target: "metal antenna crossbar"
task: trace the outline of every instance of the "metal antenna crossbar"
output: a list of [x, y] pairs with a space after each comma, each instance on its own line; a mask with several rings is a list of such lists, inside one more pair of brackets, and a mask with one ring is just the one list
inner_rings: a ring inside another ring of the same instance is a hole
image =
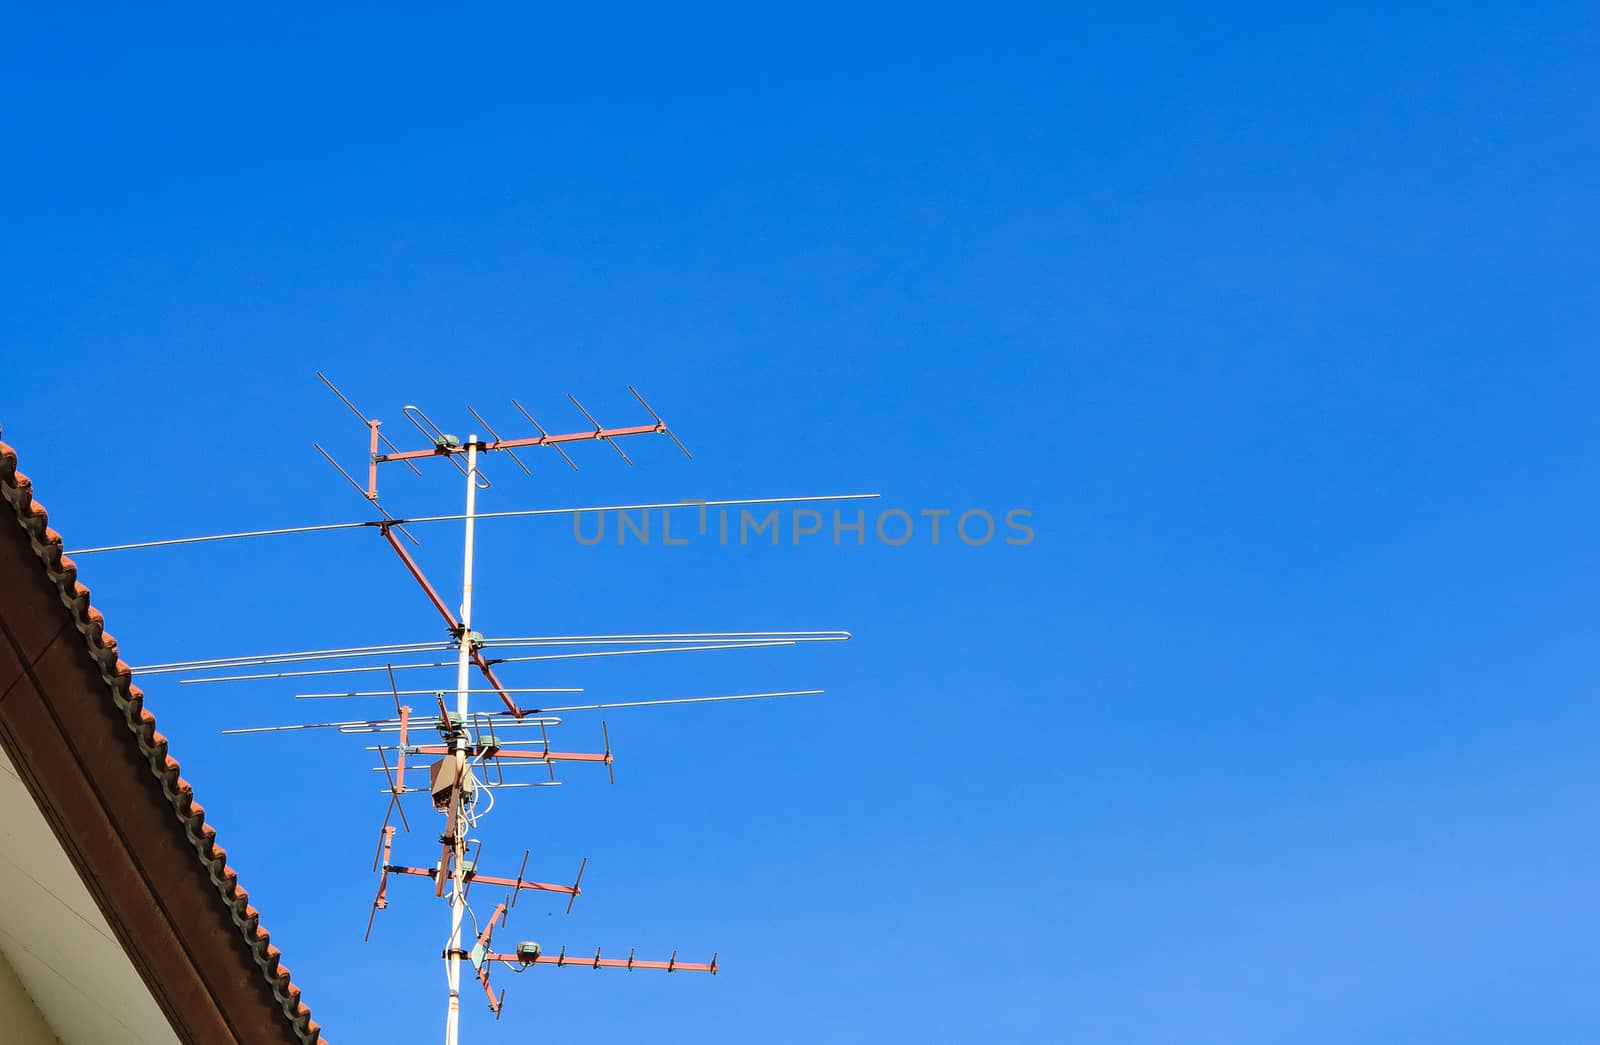
[[[505, 452], [527, 476], [533, 473], [514, 451], [525, 448], [551, 447], [576, 471], [577, 465], [563, 448], [563, 444], [590, 441], [606, 442], [630, 467], [634, 462], [615, 440], [634, 436], [656, 434], [666, 435], [687, 458], [692, 459], [692, 454], [636, 389], [629, 385], [628, 390], [652, 418], [652, 423], [607, 428], [571, 394], [567, 398], [592, 426], [593, 430], [553, 434], [544, 429], [516, 399], [511, 400], [513, 407], [539, 432], [537, 436], [507, 439], [503, 437], [470, 404], [466, 409], [491, 437], [487, 442], [474, 435], [464, 441], [442, 429], [418, 407], [409, 404], [403, 408], [404, 416], [433, 444], [429, 449], [400, 451], [383, 438], [388, 452], [378, 452], [378, 422], [351, 408], [371, 428], [369, 478], [364, 494], [376, 504], [378, 465], [400, 461], [415, 470], [415, 461], [427, 458], [446, 457], [465, 475], [467, 471], [460, 458], [472, 452]], [[474, 473], [472, 481], [481, 490], [491, 485], [478, 473]], [[350, 406], [349, 401], [334, 387], [335, 393]]]
[[[615, 759], [611, 753], [567, 752], [548, 750], [522, 752], [496, 749], [493, 754], [485, 757], [542, 763], [563, 762], [613, 764]], [[444, 755], [452, 753], [453, 748], [440, 745], [420, 745], [409, 747], [397, 747], [375, 746], [367, 749], [381, 753], [395, 751], [413, 755]], [[477, 757], [480, 749], [473, 747], [468, 750], [469, 757]], [[427, 770], [428, 766], [411, 766], [412, 771]]]
[[[646, 425], [606, 428], [596, 422], [596, 428], [592, 431], [557, 434], [543, 434], [533, 437], [477, 443], [477, 448], [488, 452], [513, 450], [519, 448], [553, 445], [580, 441], [605, 440], [645, 434], [664, 434], [668, 431], [661, 422]], [[465, 453], [467, 446], [446, 443], [430, 449], [388, 453], [376, 455], [376, 463], [405, 462], [434, 457], [451, 457]], [[584, 409], [585, 417], [593, 418]], [[581, 404], [573, 403], [583, 410]]]
[[541, 964], [558, 968], [579, 967], [594, 969], [619, 968], [629, 970], [656, 970], [668, 972], [702, 972], [714, 975], [719, 971], [718, 956], [714, 953], [709, 963], [679, 962], [675, 950], [666, 961], [637, 959], [635, 950], [631, 948], [627, 958], [604, 958], [598, 947], [593, 957], [569, 958], [564, 945], [556, 955], [545, 954], [538, 943], [533, 941], [519, 942], [512, 953], [502, 953], [491, 950], [494, 928], [506, 925], [510, 907], [515, 904], [513, 900], [497, 904], [470, 950], [456, 952], [457, 956], [471, 962], [490, 1008], [498, 1020], [504, 1004], [504, 990], [497, 996], [489, 982], [494, 964], [499, 963], [518, 972]]
[[[632, 949], [627, 959], [602, 958], [599, 948], [593, 958], [567, 958], [564, 947], [557, 956], [543, 954], [520, 964], [533, 965], [537, 964], [552, 965], [556, 967], [611, 968], [658, 970], [670, 972], [705, 972], [715, 975], [720, 969], [715, 953], [710, 963], [677, 962], [676, 950], [667, 962], [636, 959]], [[515, 962], [521, 961], [513, 956], [487, 954], [485, 960]]]
[[[580, 869], [577, 881], [571, 885], [547, 883], [524, 879], [521, 874], [515, 879], [482, 874], [476, 870], [475, 862], [463, 870], [463, 877], [468, 883], [507, 887], [512, 890], [512, 906], [516, 905], [514, 897], [522, 890], [562, 894], [574, 898], [581, 894], [582, 867], [586, 865], [586, 857]], [[441, 873], [440, 867], [424, 868], [392, 864], [386, 864], [383, 869], [387, 873], [423, 877], [433, 881], [437, 880]]]
[[521, 717], [522, 713], [517, 703], [509, 694], [475, 644], [474, 637], [449, 609], [413, 558], [392, 534], [389, 526], [382, 526], [379, 530], [386, 541], [399, 557], [407, 569], [422, 588], [426, 596], [445, 621], [450, 632], [457, 640], [461, 648], [481, 672], [500, 697], [509, 712], [514, 716]]

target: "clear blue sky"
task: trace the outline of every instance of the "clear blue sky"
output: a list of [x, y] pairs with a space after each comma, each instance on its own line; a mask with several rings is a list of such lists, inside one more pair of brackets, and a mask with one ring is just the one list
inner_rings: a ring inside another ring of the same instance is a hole
[[[312, 375], [322, 367], [400, 437], [398, 406], [416, 401], [462, 432], [469, 400], [512, 429], [512, 394], [553, 425], [570, 390], [610, 421], [637, 417], [623, 385], [641, 387], [698, 455], [685, 463], [664, 440], [636, 447], [634, 469], [589, 446], [577, 476], [545, 458], [532, 481], [501, 464], [484, 508], [880, 490], [888, 507], [1033, 511], [1032, 545], [580, 548], [563, 520], [484, 524], [479, 616], [491, 634], [849, 627], [849, 647], [524, 669], [520, 685], [583, 685], [598, 699], [824, 685], [821, 701], [612, 714], [618, 785], [575, 768], [563, 789], [518, 796], [490, 821], [488, 860], [561, 880], [591, 857], [575, 913], [526, 897], [501, 938], [724, 961], [714, 979], [541, 970], [515, 980], [499, 1027], [468, 993], [471, 1041], [1228, 1043], [1595, 1041], [1600, 1030], [1595, 974], [1596, 537], [1596, 41], [1593, 13], [1573, 4], [1316, 11], [1210, 4], [1107, 9], [611, 8], [591, 16], [394, 5], [261, 11], [11, 11], [0, 44], [4, 128], [0, 420], [58, 525], [77, 545], [363, 517], [363, 504], [310, 450], [314, 438], [359, 462], [363, 432]], [[289, 686], [195, 692], [151, 683], [149, 699], [312, 1006], [337, 1044], [433, 1039], [442, 1021], [444, 908], [406, 881], [363, 946], [380, 799], [355, 741], [222, 740], [224, 727], [383, 710], [297, 704]], [[85, 559], [82, 575], [134, 660], [436, 638], [437, 621], [373, 535], [356, 533]], [[455, 511], [459, 487], [441, 465], [426, 483], [394, 477], [392, 508], [407, 513]], [[457, 533], [440, 526], [418, 555], [443, 580], [459, 571]], [[599, 724], [570, 716], [565, 742], [592, 745]], [[433, 850], [419, 833], [399, 855], [423, 863]]]

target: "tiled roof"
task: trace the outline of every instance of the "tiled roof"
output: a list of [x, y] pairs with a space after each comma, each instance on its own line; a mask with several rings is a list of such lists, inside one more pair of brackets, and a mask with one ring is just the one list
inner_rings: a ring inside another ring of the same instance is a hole
[[216, 841], [217, 831], [207, 823], [204, 809], [194, 796], [192, 785], [181, 777], [179, 763], [171, 756], [166, 738], [156, 728], [156, 719], [146, 706], [142, 691], [131, 682], [131, 668], [119, 657], [117, 642], [105, 629], [103, 615], [91, 605], [89, 590], [79, 582], [76, 565], [63, 552], [62, 537], [49, 527], [46, 509], [32, 498], [32, 482], [18, 470], [15, 449], [0, 441], [0, 494], [10, 505], [50, 579], [54, 583], [106, 685], [109, 697], [127, 726], [129, 738], [157, 778], [177, 820], [215, 888], [216, 892], [298, 1039], [308, 1045], [324, 1040], [288, 970], [233, 869], [226, 864], [226, 852]]

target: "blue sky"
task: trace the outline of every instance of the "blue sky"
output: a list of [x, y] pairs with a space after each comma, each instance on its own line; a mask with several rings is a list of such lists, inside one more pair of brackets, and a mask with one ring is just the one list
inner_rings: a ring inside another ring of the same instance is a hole
[[[690, 464], [662, 439], [634, 447], [634, 469], [589, 446], [577, 475], [546, 459], [530, 481], [501, 463], [483, 509], [878, 490], [886, 507], [1032, 511], [1033, 543], [755, 546], [578, 547], [564, 519], [483, 524], [477, 611], [490, 634], [850, 628], [848, 647], [649, 658], [518, 671], [518, 685], [583, 685], [595, 699], [825, 686], [817, 701], [613, 713], [618, 785], [575, 767], [562, 789], [515, 796], [487, 822], [487, 859], [560, 880], [591, 858], [575, 913], [525, 897], [503, 937], [697, 959], [721, 952], [719, 978], [543, 970], [515, 979], [499, 1026], [467, 995], [471, 1041], [646, 1037], [652, 1041], [1429, 1042], [1594, 1041], [1595, 873], [1595, 521], [1596, 29], [1578, 4], [1285, 11], [1278, 6], [716, 9], [557, 11], [376, 5], [338, 10], [12, 10], [0, 46], [4, 130], [0, 422], [70, 545], [363, 518], [363, 504], [310, 449], [314, 439], [359, 462], [363, 431], [312, 375], [320, 367], [400, 438], [400, 404], [415, 402], [460, 433], [468, 401], [511, 430], [513, 395], [553, 428], [570, 390], [610, 423], [634, 423], [637, 384], [697, 454]], [[221, 739], [221, 728], [319, 717], [285, 685], [196, 691], [153, 679], [148, 698], [318, 1017], [339, 1044], [431, 1038], [442, 1024], [444, 908], [406, 881], [363, 946], [380, 800], [355, 740]], [[127, 652], [144, 661], [436, 638], [437, 620], [374, 535], [358, 532], [88, 558], [82, 572]], [[386, 503], [404, 515], [457, 510], [456, 473], [439, 465], [425, 481], [386, 475]], [[417, 555], [443, 585], [459, 571], [458, 531], [436, 526]], [[569, 716], [564, 743], [591, 747], [599, 723]], [[423, 863], [432, 849], [414, 834], [399, 856]]]

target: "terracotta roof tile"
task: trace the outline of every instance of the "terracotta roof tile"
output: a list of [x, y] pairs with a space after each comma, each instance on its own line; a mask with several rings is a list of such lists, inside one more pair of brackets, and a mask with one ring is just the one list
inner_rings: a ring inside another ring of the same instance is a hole
[[131, 668], [118, 655], [117, 641], [104, 630], [104, 616], [90, 604], [90, 590], [78, 582], [77, 566], [64, 554], [61, 536], [48, 526], [48, 513], [32, 496], [32, 482], [18, 470], [16, 450], [0, 441], [0, 496], [9, 502], [84, 639], [90, 656], [98, 665], [113, 701], [127, 723], [129, 734], [157, 778], [202, 866], [207, 870], [216, 892], [296, 1035], [307, 1045], [325, 1041], [279, 955], [246, 892], [238, 883], [236, 872], [226, 864], [226, 851], [215, 843], [216, 830], [205, 822], [205, 809], [194, 799], [192, 786], [179, 775], [179, 763], [169, 755], [167, 739], [155, 729], [156, 717], [145, 707], [143, 691], [131, 683]]

